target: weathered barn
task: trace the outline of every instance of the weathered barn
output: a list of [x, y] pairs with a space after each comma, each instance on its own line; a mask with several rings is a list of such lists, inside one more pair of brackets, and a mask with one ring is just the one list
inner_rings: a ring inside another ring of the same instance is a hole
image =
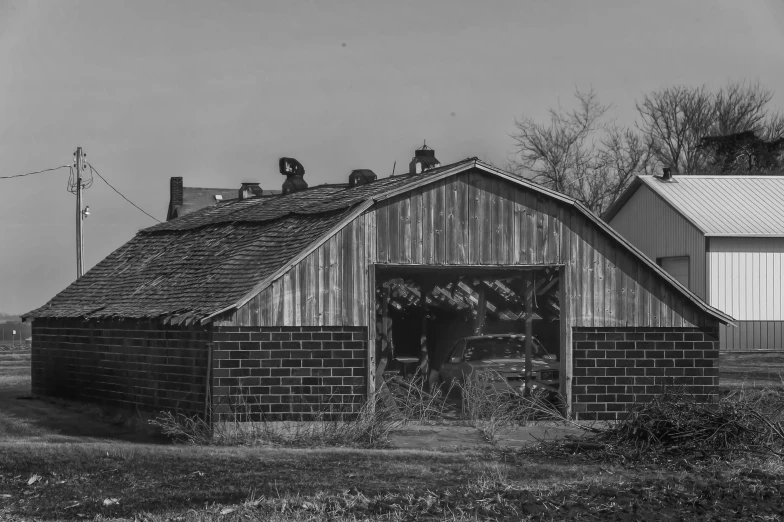
[[707, 176], [638, 177], [603, 217], [610, 225], [692, 291], [714, 307], [733, 317], [735, 326], [721, 326], [720, 331], [721, 350], [784, 350], [784, 184], [784, 176]]
[[216, 406], [240, 386], [254, 398], [256, 413], [284, 417], [308, 411], [313, 403], [355, 404], [376, 389], [380, 336], [394, 333], [394, 354], [380, 354], [392, 366], [420, 360], [437, 369], [454, 340], [474, 333], [523, 332], [527, 327], [559, 358], [561, 387], [569, 409], [581, 418], [614, 419], [634, 402], [647, 400], [666, 383], [679, 383], [698, 395], [714, 395], [718, 382], [718, 327], [732, 319], [703, 302], [576, 201], [471, 158], [451, 165], [345, 186], [319, 186], [276, 197], [255, 197], [214, 205], [143, 231], [42, 307], [26, 315], [33, 320], [32, 392], [152, 409], [175, 408], [202, 414], [208, 402]]

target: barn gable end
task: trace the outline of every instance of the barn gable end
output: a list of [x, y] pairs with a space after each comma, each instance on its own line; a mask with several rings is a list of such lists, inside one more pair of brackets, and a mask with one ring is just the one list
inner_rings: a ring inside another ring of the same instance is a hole
[[718, 326], [718, 321], [699, 308], [665, 277], [574, 207], [483, 171], [472, 169], [381, 201], [348, 224], [236, 311], [218, 318], [216, 324], [246, 326], [368, 326], [367, 301], [368, 267], [372, 265], [490, 266], [563, 265], [567, 273], [571, 326], [584, 327], [627, 326], [664, 327]]

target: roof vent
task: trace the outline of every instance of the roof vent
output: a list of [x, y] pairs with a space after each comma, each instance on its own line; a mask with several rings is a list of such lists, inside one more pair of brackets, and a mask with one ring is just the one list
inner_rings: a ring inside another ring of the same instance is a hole
[[308, 185], [303, 178], [305, 173], [305, 169], [300, 162], [293, 158], [283, 157], [279, 159], [279, 169], [280, 173], [287, 176], [287, 178], [282, 187], [282, 194], [288, 194], [306, 189]]
[[434, 168], [440, 167], [440, 163], [435, 156], [435, 151], [424, 143], [423, 146], [415, 151], [415, 155], [412, 159], [409, 165], [409, 174], [418, 174]]
[[246, 199], [263, 195], [263, 190], [258, 182], [242, 182], [241, 186], [238, 192], [238, 199]]
[[664, 167], [663, 169], [662, 176], [662, 180], [667, 181], [671, 181], [672, 179], [671, 167]]
[[358, 169], [352, 171], [349, 177], [349, 187], [367, 184], [377, 180], [377, 176], [372, 170], [366, 169]]

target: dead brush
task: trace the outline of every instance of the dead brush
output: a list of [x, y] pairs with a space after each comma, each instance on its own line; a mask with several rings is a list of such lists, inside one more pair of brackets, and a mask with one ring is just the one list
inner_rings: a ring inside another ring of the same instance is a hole
[[561, 422], [565, 420], [555, 403], [548, 400], [548, 393], [541, 389], [534, 389], [530, 396], [523, 395], [506, 384], [508, 390], [500, 392], [493, 387], [491, 382], [501, 380], [507, 382], [498, 374], [483, 372], [464, 380], [462, 384], [457, 383], [461, 393], [463, 414], [469, 422], [483, 432], [488, 441], [495, 442], [500, 431], [516, 426], [524, 426], [532, 422], [548, 420]]
[[324, 397], [316, 404], [308, 404], [309, 411], [300, 413], [295, 420], [275, 420], [263, 415], [261, 407], [245, 387], [240, 386], [229, 396], [223, 398], [218, 408], [209, 407], [209, 421], [198, 416], [177, 412], [163, 412], [149, 422], [175, 441], [188, 444], [229, 446], [248, 445], [315, 446], [385, 447], [388, 443], [390, 433], [399, 423], [385, 409], [376, 407], [377, 396], [358, 404], [344, 404], [331, 397]]
[[667, 388], [649, 402], [634, 406], [624, 419], [601, 429], [594, 429], [595, 434], [575, 440], [549, 442], [538, 448], [548, 453], [558, 454], [584, 452], [592, 458], [627, 461], [650, 460], [697, 457], [728, 456], [755, 453], [784, 457], [784, 422], [780, 419], [784, 405], [780, 394], [775, 398], [770, 394], [756, 390], [751, 393], [741, 391], [730, 393], [713, 402], [707, 402], [681, 388]]
[[426, 390], [426, 381], [420, 376], [418, 368], [412, 379], [405, 379], [399, 376], [394, 376], [385, 380], [385, 384], [389, 388], [396, 407], [403, 423], [416, 422], [423, 424], [431, 424], [443, 421], [445, 412], [449, 409], [447, 399], [455, 386], [451, 384], [446, 391], [436, 386]]
[[699, 452], [705, 454], [736, 452], [778, 452], [784, 442], [784, 427], [781, 422], [775, 422], [755, 407], [755, 401], [738, 393], [723, 397], [716, 403], [707, 403], [680, 388], [666, 390], [648, 403], [634, 407], [624, 420], [600, 434], [597, 438], [605, 443], [624, 448], [629, 448], [638, 453], [661, 450], [668, 450], [683, 453]]

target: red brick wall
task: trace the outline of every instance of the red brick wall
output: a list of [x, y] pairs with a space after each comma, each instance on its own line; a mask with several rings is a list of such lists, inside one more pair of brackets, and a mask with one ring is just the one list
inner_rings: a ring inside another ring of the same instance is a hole
[[[242, 413], [241, 420], [279, 419], [308, 419], [329, 408], [338, 411], [354, 411], [366, 396], [367, 336], [365, 327], [250, 327], [216, 326], [213, 336], [214, 357], [212, 398], [214, 411], [220, 421], [228, 419], [233, 407], [235, 412]], [[243, 396], [247, 399], [248, 409], [242, 408], [236, 409]]]
[[575, 416], [580, 419], [614, 420], [622, 418], [627, 410], [636, 403], [648, 402], [656, 394], [660, 393], [664, 385], [683, 386], [687, 391], [707, 400], [718, 393], [718, 363], [719, 341], [717, 328], [637, 328], [573, 328], [573, 370], [572, 397]]
[[66, 398], [147, 411], [174, 410], [196, 413], [203, 412], [204, 408], [208, 346], [210, 329], [199, 326], [184, 327], [167, 326], [151, 321], [96, 321], [35, 319], [32, 326], [32, 352], [31, 356], [32, 394]]

